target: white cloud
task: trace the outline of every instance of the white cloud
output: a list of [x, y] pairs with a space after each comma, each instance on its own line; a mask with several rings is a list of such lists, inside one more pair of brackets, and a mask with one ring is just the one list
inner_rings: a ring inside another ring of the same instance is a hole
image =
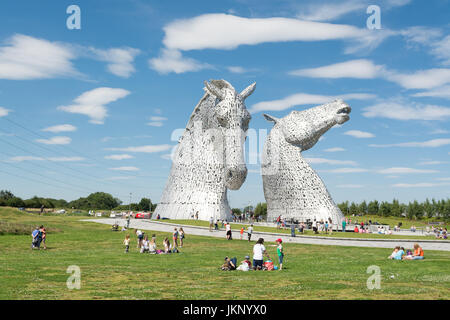
[[16, 34], [7, 40], [5, 46], [0, 47], [0, 79], [19, 80], [44, 79], [69, 76], [80, 76], [80, 73], [75, 70], [71, 61], [77, 57], [69, 46], [59, 43], [36, 38], [20, 34]]
[[64, 124], [62, 125], [57, 125], [49, 127], [42, 129], [42, 131], [47, 132], [57, 133], [62, 132], [72, 132], [77, 130], [77, 127], [74, 126], [69, 124]]
[[36, 141], [43, 144], [54, 145], [63, 145], [70, 144], [72, 140], [70, 137], [60, 136], [56, 136], [49, 139], [37, 139]]
[[436, 187], [445, 186], [450, 185], [450, 183], [418, 183], [412, 184], [402, 183], [398, 183], [400, 184], [396, 184], [392, 185], [392, 187], [401, 188], [419, 188]]
[[131, 93], [125, 89], [102, 87], [85, 92], [74, 100], [75, 104], [67, 106], [59, 106], [57, 109], [71, 113], [87, 115], [90, 119], [90, 122], [96, 124], [103, 124], [104, 120], [107, 116], [107, 109], [105, 105], [125, 97]]
[[376, 95], [364, 93], [355, 93], [345, 94], [338, 96], [328, 96], [318, 95], [303, 93], [297, 93], [278, 100], [264, 101], [255, 104], [250, 107], [249, 112], [254, 113], [267, 110], [278, 111], [284, 110], [296, 106], [303, 105], [316, 104], [320, 104], [327, 103], [336, 99], [339, 98], [346, 100], [359, 100], [374, 99]]
[[133, 64], [135, 57], [140, 54], [140, 50], [133, 48], [126, 47], [122, 48], [113, 48], [104, 50], [102, 49], [90, 48], [90, 49], [98, 60], [105, 61], [109, 63], [107, 66], [107, 70], [113, 74], [125, 78], [130, 78], [131, 74], [135, 72], [135, 68]]
[[450, 69], [444, 68], [434, 68], [432, 69], [420, 70], [413, 73], [401, 73], [394, 71], [385, 71], [384, 77], [387, 80], [395, 82], [407, 89], [429, 89], [439, 87], [450, 83]]
[[135, 178], [136, 177], [128, 176], [113, 176], [115, 177], [110, 177], [105, 180], [113, 180], [111, 181], [120, 180], [127, 180]]
[[342, 188], [352, 188], [350, 189], [358, 188], [362, 188], [365, 186], [358, 184], [341, 184], [343, 185], [338, 185], [335, 187]]
[[168, 150], [173, 146], [165, 144], [163, 145], [155, 145], [139, 146], [135, 147], [117, 148], [107, 148], [104, 150], [119, 151], [129, 152], [144, 153], [155, 153], [164, 151]]
[[85, 158], [81, 157], [46, 157], [26, 156], [17, 156], [9, 159], [9, 161], [15, 162], [32, 161], [43, 161], [62, 162], [76, 162], [85, 160]]
[[240, 74], [248, 72], [247, 71], [246, 69], [240, 66], [231, 66], [227, 67], [227, 69], [229, 72]]
[[163, 125], [163, 123], [159, 121], [155, 121], [147, 123], [147, 125], [155, 127], [162, 127]]
[[345, 151], [346, 149], [339, 147], [332, 147], [334, 148], [329, 148], [324, 150], [324, 152], [338, 152]]
[[211, 69], [212, 67], [210, 64], [202, 63], [194, 59], [190, 58], [183, 57], [181, 52], [178, 50], [170, 50], [164, 48], [161, 53], [159, 57], [153, 58], [149, 60], [149, 64], [150, 68], [156, 71], [161, 74], [167, 74], [173, 72], [177, 74], [189, 72], [199, 71], [205, 69]]
[[375, 65], [372, 61], [365, 59], [360, 59], [358, 60], [352, 60], [348, 61], [315, 68], [302, 69], [294, 70], [289, 72], [290, 75], [307, 77], [318, 78], [351, 78], [368, 79], [372, 79], [378, 76], [384, 67], [380, 65]]
[[422, 142], [409, 142], [393, 144], [386, 144], [382, 145], [378, 144], [369, 144], [370, 147], [380, 147], [378, 148], [385, 147], [413, 147], [430, 148], [439, 147], [450, 144], [450, 139], [446, 138], [441, 138], [443, 139], [435, 139]]
[[440, 171], [433, 170], [419, 169], [403, 167], [391, 167], [393, 168], [382, 169], [377, 171], [377, 173], [386, 174], [404, 174], [423, 173], [435, 173]]
[[357, 173], [368, 172], [369, 170], [361, 168], [337, 168], [339, 169], [324, 170], [320, 170], [321, 172], [338, 173]]
[[391, 101], [387, 100], [365, 108], [363, 110], [363, 116], [370, 118], [378, 117], [399, 120], [445, 120], [450, 117], [450, 108], [434, 105], [425, 105], [404, 100], [402, 101]]
[[117, 171], [139, 171], [140, 169], [136, 167], [130, 166], [125, 166], [121, 167], [109, 168], [110, 170]]
[[419, 165], [437, 165], [450, 163], [447, 161], [422, 161], [424, 162], [420, 162]]
[[450, 181], [450, 177], [446, 177], [442, 178], [438, 178], [435, 180], [444, 181]]
[[8, 115], [10, 111], [11, 110], [6, 109], [2, 107], [0, 107], [0, 117], [3, 117]]
[[299, 19], [313, 21], [329, 21], [334, 20], [349, 13], [354, 11], [361, 10], [361, 12], [365, 12], [364, 8], [368, 8], [366, 3], [359, 1], [347, 1], [339, 3], [315, 3], [306, 7], [303, 11], [296, 15]]
[[154, 116], [150, 117], [150, 120], [153, 121], [164, 121], [168, 120], [168, 118], [159, 116]]
[[165, 36], [163, 42], [166, 48], [183, 51], [209, 49], [222, 49], [229, 50], [234, 49], [241, 45], [254, 45], [269, 42], [304, 41], [316, 41], [342, 39], [354, 39], [367, 36], [369, 30], [361, 29], [348, 25], [334, 24], [306, 21], [297, 19], [277, 17], [265, 18], [248, 18], [225, 14], [205, 14], [191, 18], [175, 20], [164, 27]]
[[304, 158], [308, 163], [313, 164], [322, 164], [341, 165], [356, 165], [358, 164], [354, 161], [348, 160], [337, 160], [321, 158]]
[[114, 155], [109, 155], [104, 157], [105, 159], [114, 160], [122, 160], [135, 158], [133, 156], [126, 154], [116, 154]]
[[343, 134], [355, 137], [356, 138], [371, 138], [375, 137], [375, 135], [371, 133], [357, 130], [350, 130], [343, 133]]
[[444, 86], [425, 91], [420, 92], [413, 94], [412, 95], [412, 96], [417, 97], [434, 97], [441, 98], [450, 99], [450, 85], [446, 85], [448, 86]]

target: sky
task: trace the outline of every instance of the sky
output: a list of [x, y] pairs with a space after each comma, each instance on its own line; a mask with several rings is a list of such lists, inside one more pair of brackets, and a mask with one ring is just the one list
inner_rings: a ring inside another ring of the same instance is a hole
[[23, 198], [38, 196], [73, 200], [97, 191], [108, 192], [126, 203], [146, 197], [158, 203], [171, 167], [170, 155], [195, 106], [203, 94], [203, 80], [226, 79], [239, 91], [256, 81], [256, 90], [245, 102], [252, 115], [249, 138], [246, 146], [248, 177], [239, 191], [228, 191], [230, 206], [239, 208], [264, 201], [260, 162], [250, 144], [257, 145], [257, 154], [273, 124], [264, 120], [263, 113], [282, 118], [293, 110], [304, 110], [340, 97], [352, 107], [349, 121], [328, 131], [315, 146], [302, 154], [325, 182], [335, 202], [371, 200], [389, 201], [395, 198], [402, 202], [450, 197], [450, 23], [450, 0], [317, 1], [259, 0], [212, 1], [75, 0], [49, 1], [3, 0], [0, 4], [0, 189], [6, 189]]

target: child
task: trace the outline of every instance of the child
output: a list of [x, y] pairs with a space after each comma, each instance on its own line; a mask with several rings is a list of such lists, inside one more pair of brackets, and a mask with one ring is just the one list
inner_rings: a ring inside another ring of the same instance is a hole
[[184, 247], [183, 246], [183, 241], [185, 237], [185, 233], [182, 227], [181, 226], [179, 231], [180, 237], [180, 248]]
[[400, 247], [398, 246], [396, 246], [391, 254], [388, 258], [390, 259], [394, 259], [394, 258], [399, 250], [400, 250]]
[[171, 253], [171, 245], [167, 237], [166, 237], [163, 242], [164, 248], [164, 253], [169, 254], [167, 253]]
[[275, 241], [278, 243], [277, 250], [277, 252], [279, 260], [279, 270], [282, 270], [282, 267], [284, 255], [282, 244], [282, 239], [280, 238]]
[[157, 254], [156, 239], [156, 237], [152, 237], [152, 240], [150, 241], [149, 248], [149, 253], [152, 254]]
[[240, 234], [240, 240], [242, 240], [243, 239], [244, 227], [241, 227]]
[[173, 242], [175, 247], [179, 246], [178, 245], [178, 233], [177, 228], [174, 228], [173, 237]]
[[142, 242], [140, 253], [149, 252], [149, 242], [147, 234]]
[[130, 235], [126, 235], [125, 239], [124, 239], [123, 243], [125, 246], [125, 253], [128, 253], [129, 251], [130, 239]]

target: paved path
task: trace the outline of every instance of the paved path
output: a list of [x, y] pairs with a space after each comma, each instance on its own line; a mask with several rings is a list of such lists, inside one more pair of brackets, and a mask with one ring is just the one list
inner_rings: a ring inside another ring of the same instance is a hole
[[[404, 239], [399, 240], [381, 239], [369, 239], [331, 238], [308, 236], [304, 236], [290, 237], [289, 235], [263, 232], [254, 232], [251, 240], [256, 240], [262, 236], [266, 242], [273, 242], [280, 237], [285, 242], [294, 243], [324, 245], [347, 246], [383, 248], [393, 248], [396, 246], [402, 246], [406, 248], [412, 248], [414, 243], [419, 241]], [[146, 220], [142, 220], [130, 219], [130, 228], [138, 228], [144, 230], [149, 230], [165, 232], [173, 232], [174, 227], [181, 226], [178, 224], [174, 224], [167, 222], [157, 222]], [[187, 235], [192, 235], [218, 237], [225, 239], [226, 235], [224, 230], [214, 231], [210, 232], [208, 228], [203, 227], [183, 225], [183, 228]], [[450, 251], [450, 241], [421, 240], [419, 243], [424, 250], [435, 250]], [[117, 222], [121, 226], [126, 225], [126, 219], [102, 218], [99, 219], [87, 219], [81, 221], [93, 222], [111, 225]], [[232, 236], [234, 240], [239, 239], [240, 235], [238, 231], [232, 231]], [[248, 235], [244, 235], [245, 240]]]

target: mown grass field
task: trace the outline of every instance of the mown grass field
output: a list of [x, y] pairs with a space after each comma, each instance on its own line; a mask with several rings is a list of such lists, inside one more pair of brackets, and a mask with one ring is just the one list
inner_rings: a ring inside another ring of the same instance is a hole
[[[124, 232], [112, 232], [109, 225], [78, 221], [82, 217], [68, 216], [40, 216], [11, 209], [0, 208], [0, 220], [23, 225], [34, 225], [43, 224], [55, 232], [48, 233], [47, 250], [34, 251], [30, 249], [31, 236], [18, 234], [0, 235], [0, 299], [186, 299], [413, 299], [448, 299], [450, 290], [450, 252], [425, 251], [426, 259], [422, 261], [392, 261], [387, 259], [390, 249], [321, 246], [294, 244], [285, 244], [285, 269], [281, 271], [242, 272], [238, 271], [225, 272], [218, 270], [225, 256], [236, 256], [240, 262], [247, 253], [251, 255], [252, 245], [245, 241], [220, 239], [187, 235], [186, 242], [181, 254], [161, 255], [139, 254], [135, 246], [135, 235], [131, 232], [133, 241], [130, 252], [125, 255], [123, 244]], [[81, 290], [67, 290], [66, 281], [70, 275], [65, 272], [70, 264], [81, 267]], [[367, 290], [366, 281], [370, 275], [365, 272], [371, 264], [381, 267], [381, 289]], [[276, 248], [267, 242], [267, 248], [271, 257], [276, 257]], [[155, 232], [159, 246], [168, 233]]]

